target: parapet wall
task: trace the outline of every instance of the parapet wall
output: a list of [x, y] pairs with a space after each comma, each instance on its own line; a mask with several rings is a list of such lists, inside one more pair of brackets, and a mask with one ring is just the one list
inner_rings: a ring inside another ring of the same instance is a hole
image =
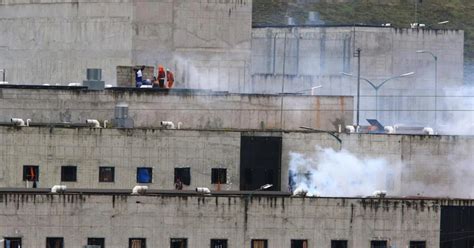
[[209, 247], [210, 239], [227, 239], [230, 247], [249, 247], [252, 239], [268, 239], [268, 247], [289, 247], [292, 239], [307, 240], [311, 247], [329, 247], [332, 240], [348, 240], [348, 247], [370, 247], [371, 240], [387, 240], [392, 247], [407, 247], [412, 240], [425, 240], [427, 247], [439, 247], [441, 210], [442, 206], [473, 206], [472, 201], [449, 201], [433, 199], [418, 200], [400, 199], [357, 199], [335, 198], [295, 198], [259, 195], [225, 196], [153, 195], [148, 196], [73, 194], [56, 195], [44, 194], [1, 193], [0, 198], [0, 233], [5, 237], [21, 237], [25, 248], [44, 243], [46, 237], [63, 237], [66, 244], [73, 247], [81, 247], [86, 244], [88, 237], [104, 237], [107, 247], [125, 247], [130, 238], [146, 238], [147, 247], [164, 247], [169, 243], [171, 238], [187, 238], [188, 247]]
[[54, 89], [46, 87], [39, 87], [35, 88], [2, 86], [0, 90], [0, 122], [10, 122], [10, 118], [16, 118], [31, 119], [32, 123], [85, 123], [86, 119], [109, 120], [114, 119], [114, 108], [119, 103], [127, 103], [129, 107], [129, 117], [133, 119], [136, 127], [158, 128], [161, 121], [182, 122], [182, 128], [189, 129], [255, 129], [259, 130], [280, 129], [298, 130], [302, 125], [316, 129], [336, 131], [338, 127], [352, 124], [352, 97], [336, 96], [303, 96], [287, 95], [283, 96], [273, 95], [239, 94], [230, 94], [226, 92], [162, 90], [123, 88], [107, 89], [103, 91], [88, 91], [81, 88], [61, 87]]

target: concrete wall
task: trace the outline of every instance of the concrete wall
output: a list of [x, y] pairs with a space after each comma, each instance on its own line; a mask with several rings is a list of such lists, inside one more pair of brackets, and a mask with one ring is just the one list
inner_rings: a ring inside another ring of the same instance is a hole
[[[375, 90], [366, 82], [361, 80], [361, 119], [365, 125], [365, 118], [376, 118], [386, 125], [399, 123], [423, 125], [434, 125], [435, 110], [449, 110], [450, 98], [444, 98], [444, 88], [453, 88], [463, 86], [463, 54], [464, 32], [456, 30], [439, 30], [405, 29], [374, 27], [302, 27], [300, 28], [254, 28], [252, 32], [252, 81], [250, 92], [274, 93], [281, 92], [283, 82], [285, 86], [285, 92], [300, 92], [310, 93], [311, 87], [323, 85], [314, 93], [324, 95], [356, 95], [357, 87], [357, 79], [341, 75], [341, 72], [357, 75], [357, 59], [353, 55], [357, 48], [361, 48], [361, 76], [378, 85], [386, 79], [409, 72], [416, 72], [413, 76], [391, 80], [378, 91], [378, 104]], [[437, 107], [435, 109], [435, 66], [433, 57], [425, 53], [416, 53], [417, 49], [430, 51], [437, 55], [438, 61]], [[441, 112], [438, 112], [438, 122], [442, 121]]]
[[147, 247], [169, 247], [170, 238], [188, 238], [188, 247], [204, 248], [209, 247], [210, 239], [228, 239], [229, 247], [243, 247], [250, 248], [251, 239], [268, 239], [268, 247], [290, 247], [291, 239], [307, 239], [310, 247], [330, 248], [331, 240], [348, 240], [348, 247], [370, 247], [370, 240], [387, 240], [390, 247], [407, 247], [412, 240], [425, 240], [427, 247], [439, 247], [440, 233], [441, 206], [447, 205], [460, 206], [473, 206], [472, 201], [418, 200], [388, 199], [298, 198], [263, 196], [211, 196], [207, 197], [193, 196], [168, 196], [164, 195], [144, 196], [71, 194], [59, 195], [1, 193], [0, 198], [0, 234], [4, 237], [22, 237], [24, 247], [28, 247], [45, 242], [46, 237], [64, 237], [65, 247], [81, 247], [86, 244], [88, 237], [104, 237], [106, 247], [127, 247], [128, 239], [134, 237], [147, 238]]
[[[0, 122], [10, 122], [10, 118], [15, 117], [30, 119], [34, 122], [41, 123], [69, 122], [76, 123], [85, 123], [85, 119], [110, 120], [114, 118], [114, 108], [117, 103], [126, 102], [129, 106], [129, 116], [135, 121], [135, 127], [160, 127], [160, 121], [183, 122], [183, 128], [208, 129], [279, 129], [282, 123], [284, 129], [299, 129], [304, 126], [325, 130], [337, 130], [339, 124], [343, 125], [352, 123], [352, 99], [341, 96], [335, 97], [287, 96], [283, 96], [283, 106], [281, 105], [282, 98], [277, 95], [230, 94], [219, 92], [197, 91], [160, 91], [143, 89], [135, 90], [108, 89], [104, 91], [90, 91], [65, 89], [27, 89], [16, 87], [2, 87], [0, 91]], [[283, 107], [283, 119], [280, 111]]]
[[[2, 144], [2, 168], [0, 172], [0, 187], [26, 187], [26, 183], [22, 179], [23, 165], [39, 165], [39, 180], [38, 187], [51, 187], [58, 184], [63, 184], [75, 188], [126, 188], [130, 189], [137, 185], [137, 167], [153, 167], [153, 180], [151, 184], [146, 184], [152, 189], [174, 189], [174, 168], [185, 167], [191, 167], [191, 184], [188, 188], [205, 187], [214, 189], [218, 186], [211, 184], [211, 168], [227, 168], [227, 184], [221, 186], [222, 190], [239, 190], [240, 146], [240, 133], [234, 132], [214, 132], [147, 130], [101, 130], [84, 128], [80, 129], [69, 129], [25, 128], [19, 131], [12, 128], [2, 128], [1, 138]], [[108, 166], [115, 167], [115, 183], [99, 183], [99, 166]], [[77, 182], [61, 182], [61, 168], [65, 165], [77, 166]], [[28, 187], [33, 187], [31, 181]]]
[[[206, 186], [214, 189], [215, 185], [210, 184], [210, 176], [211, 168], [228, 168], [228, 183], [222, 190], [238, 190], [240, 177], [240, 135], [282, 136], [281, 191], [288, 191], [289, 154], [295, 152], [312, 158], [316, 153], [316, 147], [348, 150], [359, 158], [386, 159], [389, 168], [394, 168], [393, 183], [385, 189], [392, 195], [418, 195], [452, 197], [474, 197], [472, 185], [468, 183], [474, 172], [471, 167], [474, 156], [471, 152], [474, 148], [474, 138], [457, 136], [363, 135], [355, 135], [339, 134], [342, 145], [333, 137], [326, 133], [288, 132], [257, 132], [251, 133], [231, 131], [155, 130], [137, 129], [133, 130], [80, 128], [74, 129], [35, 127], [16, 128], [4, 126], [0, 128], [0, 166], [0, 187], [26, 187], [26, 183], [22, 181], [22, 165], [40, 165], [39, 187], [48, 187], [60, 183], [60, 167], [64, 165], [78, 165], [78, 181], [67, 185], [77, 188], [130, 188], [136, 184], [136, 167], [145, 166], [154, 167], [154, 179], [150, 187], [157, 189], [173, 189], [173, 168], [178, 167], [191, 167], [191, 187]], [[116, 183], [98, 183], [98, 166], [116, 166]]]
[[103, 78], [107, 84], [116, 85], [116, 66], [146, 65], [153, 66], [161, 64], [175, 71], [177, 87], [197, 87], [236, 91], [249, 75], [247, 69], [250, 59], [251, 14], [252, 2], [248, 0], [214, 1], [189, 0], [181, 1], [136, 1], [132, 0], [104, 2], [90, 0], [70, 1], [25, 1], [13, 0], [0, 2], [0, 29], [2, 33], [0, 40], [0, 68], [7, 68], [7, 82], [18, 84], [64, 84], [84, 81], [86, 68], [103, 68]]

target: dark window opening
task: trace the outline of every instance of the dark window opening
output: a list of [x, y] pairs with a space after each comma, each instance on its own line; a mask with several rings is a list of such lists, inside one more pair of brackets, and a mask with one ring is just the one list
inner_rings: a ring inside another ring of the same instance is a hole
[[28, 165], [24, 165], [23, 168], [23, 181], [32, 181], [34, 182], [39, 181], [39, 166]]
[[99, 182], [114, 182], [114, 167], [99, 167]]
[[77, 167], [75, 166], [62, 166], [61, 169], [61, 181], [66, 182], [76, 182], [77, 180]]
[[426, 248], [426, 241], [410, 241], [410, 245], [409, 248]]
[[187, 239], [183, 238], [172, 238], [170, 241], [170, 248], [187, 248]]
[[347, 244], [348, 244], [347, 240], [332, 240], [331, 243], [331, 248], [347, 248]]
[[22, 246], [22, 239], [20, 238], [11, 238], [5, 237], [4, 240], [4, 248], [21, 248]]
[[227, 182], [227, 169], [223, 168], [212, 168], [211, 173], [211, 183], [214, 184], [226, 184]]
[[387, 248], [387, 241], [385, 240], [379, 240], [375, 241], [371, 241], [371, 248]]
[[96, 246], [98, 248], [104, 248], [105, 246], [105, 238], [88, 238], [87, 243], [87, 245], [92, 246]]
[[211, 248], [225, 248], [229, 247], [227, 245], [227, 240], [225, 239], [211, 239]]
[[184, 167], [186, 168], [176, 168], [174, 169], [175, 183], [181, 183], [189, 186], [191, 183], [191, 179], [190, 168], [188, 167]]
[[129, 248], [146, 248], [146, 239], [144, 238], [130, 238], [129, 241]]
[[152, 168], [148, 167], [140, 167], [138, 168], [137, 169], [137, 182], [140, 183], [152, 183]]
[[272, 190], [277, 191], [281, 189], [281, 161], [282, 141], [282, 137], [270, 137], [248, 136], [241, 136], [240, 169], [240, 190], [255, 190], [260, 189], [263, 185], [270, 184], [273, 186], [265, 190]]
[[268, 248], [268, 241], [266, 240], [252, 240], [251, 243], [251, 248]]
[[291, 240], [291, 248], [308, 248], [308, 241], [306, 240]]
[[64, 239], [61, 237], [49, 237], [47, 238], [46, 239], [46, 248], [63, 248], [64, 246]]
[[441, 209], [440, 236], [440, 248], [474, 248], [474, 206], [442, 206]]

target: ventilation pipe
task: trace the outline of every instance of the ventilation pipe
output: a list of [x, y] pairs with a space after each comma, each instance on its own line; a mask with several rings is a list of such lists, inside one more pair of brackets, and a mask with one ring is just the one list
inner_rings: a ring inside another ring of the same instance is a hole
[[390, 126], [386, 126], [385, 125], [384, 130], [387, 134], [391, 134], [395, 133], [395, 131], [394, 127]]
[[67, 187], [66, 185], [54, 185], [51, 189], [51, 193], [64, 193], [66, 191]]
[[108, 122], [108, 120], [104, 120], [103, 123], [103, 128], [107, 128]]
[[19, 118], [11, 118], [11, 123], [12, 123], [16, 126], [25, 126], [25, 123], [23, 119]]
[[140, 186], [139, 185], [135, 186], [132, 190], [132, 195], [141, 195], [145, 194], [148, 189], [148, 186]]
[[433, 128], [429, 127], [424, 127], [423, 129], [423, 133], [427, 135], [434, 135], [434, 131]]
[[209, 188], [201, 187], [197, 187], [196, 190], [197, 193], [208, 194], [212, 193], [211, 192]]
[[173, 122], [169, 121], [161, 121], [161, 125], [163, 128], [170, 129], [175, 129], [175, 126]]
[[181, 128], [183, 124], [182, 122], [178, 122], [177, 125], [177, 129], [181, 129]]
[[347, 133], [354, 133], [355, 131], [355, 130], [354, 126], [348, 125], [345, 127]]
[[100, 123], [98, 120], [92, 119], [87, 119], [86, 122], [88, 124], [93, 124], [93, 128], [101, 128]]

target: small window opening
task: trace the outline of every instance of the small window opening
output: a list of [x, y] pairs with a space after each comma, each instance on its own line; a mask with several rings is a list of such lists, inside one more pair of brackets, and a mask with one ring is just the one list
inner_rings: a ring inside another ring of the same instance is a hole
[[146, 239], [144, 238], [130, 238], [129, 241], [129, 248], [146, 248]]
[[96, 248], [105, 248], [105, 238], [88, 238], [87, 243], [87, 245], [92, 246], [96, 246]]
[[331, 243], [331, 248], [347, 248], [347, 242], [348, 244], [347, 240], [332, 240]]
[[375, 241], [371, 241], [371, 248], [387, 248], [387, 241], [385, 240], [379, 240]]
[[227, 182], [227, 169], [223, 168], [212, 168], [211, 173], [211, 183], [214, 184], [226, 184]]
[[114, 167], [99, 167], [99, 182], [114, 182]]
[[183, 238], [172, 238], [170, 241], [170, 248], [187, 248], [187, 239]]
[[228, 247], [227, 244], [228, 241], [225, 239], [211, 239], [211, 248], [226, 248]]
[[175, 184], [177, 184], [181, 183], [188, 186], [191, 184], [191, 178], [190, 169], [189, 167], [185, 167], [183, 168], [175, 168], [174, 173], [175, 179], [174, 177]]
[[46, 239], [46, 248], [63, 248], [64, 246], [64, 238], [60, 237], [49, 237], [47, 238]]
[[152, 168], [148, 167], [140, 167], [138, 168], [137, 169], [137, 182], [140, 183], [152, 183]]
[[308, 241], [306, 240], [291, 240], [291, 248], [308, 248]]
[[76, 182], [77, 180], [77, 167], [75, 166], [62, 166], [61, 169], [61, 181], [64, 182]]
[[408, 247], [413, 248], [426, 248], [426, 241], [410, 241], [410, 246]]
[[268, 242], [267, 240], [255, 239], [257, 240], [252, 240], [251, 243], [251, 248], [268, 248]]
[[22, 239], [20, 238], [14, 237], [8, 238], [10, 237], [5, 237], [4, 240], [4, 247], [7, 248], [21, 248], [22, 246]]

